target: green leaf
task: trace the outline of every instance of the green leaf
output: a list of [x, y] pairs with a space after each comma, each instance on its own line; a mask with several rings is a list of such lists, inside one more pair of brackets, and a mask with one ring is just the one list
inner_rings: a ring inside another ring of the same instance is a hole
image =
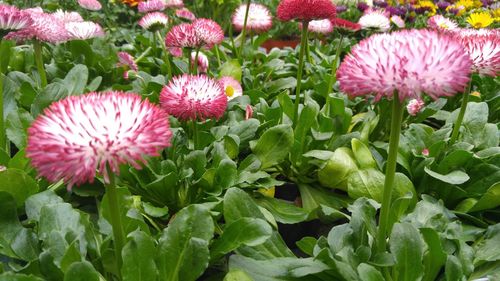
[[142, 202], [142, 206], [144, 210], [145, 213], [150, 216], [158, 218], [164, 217], [168, 215], [168, 207], [157, 207], [152, 204], [148, 202]]
[[223, 159], [219, 164], [215, 173], [214, 182], [215, 193], [212, 194], [216, 195], [220, 195], [222, 191], [231, 187], [235, 184], [237, 177], [237, 167], [235, 162], [229, 159]]
[[375, 160], [372, 155], [371, 151], [369, 149], [364, 143], [357, 139], [352, 139], [351, 142], [352, 150], [356, 160], [358, 164], [361, 169], [370, 168], [377, 168], [377, 165]]
[[8, 114], [6, 122], [6, 132], [8, 139], [14, 143], [17, 147], [21, 149], [25, 147], [27, 138], [27, 130], [30, 125], [33, 121], [32, 115], [25, 110], [20, 108], [16, 111], [12, 111]]
[[348, 178], [350, 174], [358, 170], [358, 167], [351, 149], [345, 147], [341, 147], [336, 149], [326, 163], [326, 164], [322, 169], [318, 171], [318, 177], [319, 181], [323, 186], [331, 188], [337, 188], [346, 191], [348, 190]]
[[395, 280], [407, 281], [420, 280], [423, 274], [424, 269], [422, 263], [424, 244], [418, 230], [412, 225], [408, 223], [398, 223], [394, 225], [390, 238], [390, 248], [396, 260], [396, 264], [394, 267], [396, 274]]
[[19, 274], [21, 273], [5, 272], [7, 273], [0, 274], [0, 281], [44, 281], [44, 279], [31, 275]]
[[357, 268], [360, 280], [367, 281], [383, 281], [385, 280], [381, 273], [374, 267], [365, 263], [361, 263]]
[[427, 174], [434, 178], [449, 184], [457, 185], [462, 184], [468, 181], [470, 178], [465, 172], [458, 170], [453, 171], [445, 175], [440, 174], [431, 170], [429, 167], [425, 167], [424, 170]]
[[53, 190], [47, 190], [36, 194], [28, 198], [25, 205], [26, 212], [28, 219], [39, 222], [40, 218], [40, 212], [43, 206], [52, 204], [63, 203], [63, 199], [57, 195]]
[[0, 253], [4, 253], [4, 249], [9, 252], [5, 254], [13, 255], [10, 251], [12, 240], [13, 242], [17, 235], [23, 228], [17, 217], [17, 209], [16, 204], [12, 196], [8, 193], [4, 192], [0, 192], [0, 246]]
[[284, 78], [275, 79], [266, 84], [267, 92], [270, 94], [282, 91], [282, 90], [289, 89], [296, 87], [297, 83], [297, 81], [295, 77], [288, 77]]
[[254, 281], [247, 273], [241, 270], [235, 269], [234, 270], [230, 270], [226, 275], [223, 281]]
[[439, 235], [436, 231], [430, 228], [420, 228], [420, 231], [427, 245], [427, 248], [424, 254], [424, 275], [422, 280], [427, 281], [431, 281], [436, 280], [436, 278], [441, 269], [445, 265], [447, 258], [447, 256], [442, 247]]
[[298, 207], [287, 201], [274, 198], [264, 197], [257, 200], [257, 203], [271, 212], [276, 220], [281, 223], [290, 224], [298, 223], [306, 220], [309, 214], [308, 212], [303, 209]]
[[269, 129], [260, 137], [255, 145], [252, 150], [254, 154], [258, 157], [262, 164], [261, 168], [264, 169], [271, 167], [283, 161], [288, 155], [293, 144], [293, 131], [290, 125], [278, 125]]
[[289, 95], [287, 92], [281, 92], [283, 93], [279, 94], [277, 98], [283, 111], [288, 117], [292, 119], [294, 114], [294, 104]]
[[27, 198], [37, 192], [39, 187], [35, 181], [25, 172], [21, 170], [10, 168], [0, 173], [0, 190], [8, 193], [12, 195], [18, 207], [23, 206]]
[[272, 228], [265, 220], [253, 218], [241, 218], [227, 225], [219, 239], [214, 242], [211, 248], [211, 260], [213, 261], [225, 254], [236, 249], [241, 245], [254, 246], [260, 245], [270, 238], [272, 234]]
[[64, 281], [98, 281], [100, 280], [100, 276], [99, 274], [92, 265], [92, 264], [86, 261], [82, 261], [84, 262], [77, 262], [70, 265], [64, 277]]
[[313, 256], [314, 254], [314, 248], [317, 243], [317, 239], [316, 238], [307, 236], [308, 237], [304, 237], [300, 240], [296, 242], [297, 247], [304, 253], [310, 256]]
[[125, 245], [122, 251], [123, 263], [122, 270], [121, 270], [123, 281], [153, 281], [157, 280], [158, 274], [158, 270], [155, 263], [151, 261], [155, 260], [155, 241], [145, 233], [139, 230], [136, 230], [128, 235], [128, 241]]
[[191, 205], [178, 212], [163, 233], [159, 241], [157, 255], [159, 271], [163, 280], [170, 281], [175, 281], [179, 280], [186, 281], [197, 280], [207, 268], [209, 260], [209, 252], [208, 245], [213, 236], [214, 228], [214, 224], [208, 209], [200, 205]]
[[493, 209], [499, 206], [500, 206], [500, 182], [491, 186], [487, 191], [468, 212], [473, 212], [490, 209]]
[[462, 266], [458, 258], [452, 255], [448, 255], [448, 257], [446, 263], [445, 271], [446, 281], [461, 281], [466, 280], [465, 276], [463, 274]]
[[475, 250], [476, 254], [475, 256], [474, 263], [476, 265], [480, 264], [485, 261], [495, 261], [500, 260], [500, 223], [495, 225], [490, 226], [485, 233], [483, 241], [479, 244], [477, 246]]
[[87, 66], [79, 64], [73, 67], [68, 73], [64, 79], [63, 83], [67, 87], [69, 95], [79, 95], [84, 93], [88, 80], [89, 72]]
[[219, 76], [221, 77], [226, 76], [230, 76], [239, 81], [241, 81], [242, 77], [242, 71], [241, 66], [237, 59], [233, 59], [224, 63], [221, 68]]
[[368, 169], [360, 170], [354, 172], [349, 175], [348, 181], [347, 190], [350, 197], [355, 199], [363, 197], [367, 197], [375, 200], [378, 202], [382, 202], [382, 196], [385, 178], [384, 174], [378, 170], [373, 168]]
[[0, 73], [6, 73], [9, 65], [11, 50], [15, 45], [15, 42], [10, 40], [0, 40]]

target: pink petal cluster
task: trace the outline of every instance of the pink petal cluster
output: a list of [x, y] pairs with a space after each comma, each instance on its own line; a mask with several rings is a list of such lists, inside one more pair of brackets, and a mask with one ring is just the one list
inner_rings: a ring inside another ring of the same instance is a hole
[[391, 15], [390, 21], [394, 24], [399, 28], [404, 28], [405, 26], [405, 22], [401, 17], [397, 15], [393, 15], [392, 17]]
[[41, 9], [27, 9], [23, 11], [28, 14], [31, 19], [31, 24], [18, 31], [9, 33], [5, 38], [18, 41], [24, 41], [32, 39], [50, 43], [59, 43], [67, 41], [71, 39], [71, 37], [66, 30], [64, 21], [56, 16], [58, 15], [44, 13]]
[[184, 5], [183, 0], [163, 0], [165, 4], [166, 8], [180, 8], [184, 7]]
[[128, 68], [136, 72], [139, 70], [137, 65], [133, 56], [126, 52], [118, 52], [118, 54], [117, 54], [119, 62], [118, 62], [117, 66], [122, 67]]
[[163, 11], [166, 7], [166, 5], [164, 1], [162, 0], [147, 0], [149, 1], [144, 1], [139, 3], [138, 6], [138, 11], [142, 13], [145, 13], [159, 11]]
[[[202, 52], [198, 52], [198, 56], [196, 64], [198, 69], [198, 72], [202, 73], [206, 73], [208, 71], [209, 63], [208, 57], [203, 53]], [[191, 64], [194, 65], [195, 65], [196, 56], [196, 52], [194, 51], [192, 52], [191, 53]]]
[[55, 13], [51, 14], [53, 15], [57, 18], [61, 20], [65, 23], [74, 22], [82, 22], [84, 21], [82, 17], [79, 13], [75, 12], [69, 12], [58, 9]]
[[168, 25], [169, 20], [167, 16], [164, 14], [160, 12], [153, 12], [147, 14], [140, 19], [138, 23], [141, 27], [145, 29], [153, 32], [158, 30]]
[[183, 19], [190, 21], [192, 21], [196, 19], [196, 17], [191, 11], [186, 8], [181, 8], [183, 9], [177, 9], [175, 12], [176, 16]]
[[237, 80], [230, 76], [223, 76], [218, 80], [221, 85], [223, 88], [228, 100], [231, 100], [235, 98], [243, 95], [243, 90], [241, 85]]
[[451, 36], [430, 30], [406, 30], [385, 34], [377, 34], [363, 40], [357, 45], [352, 48], [352, 53], [346, 57], [340, 66], [337, 75], [341, 90], [353, 97], [375, 94], [377, 102], [382, 96], [391, 97], [396, 90], [401, 100], [419, 98], [423, 92], [435, 99], [441, 96], [450, 96], [463, 91], [469, 82], [472, 62], [461, 44]]
[[472, 60], [473, 64], [472, 68], [473, 72], [494, 77], [498, 76], [500, 73], [500, 31], [491, 31], [487, 32], [473, 29], [458, 29], [456, 33], [454, 33], [457, 38], [463, 45], [468, 54]]
[[[320, 20], [314, 20], [310, 21], [308, 27], [308, 31], [313, 33], [322, 34], [326, 35], [332, 32], [334, 27], [332, 23], [329, 19], [324, 19]], [[299, 23], [299, 26], [302, 30], [302, 23]]]
[[390, 28], [390, 20], [384, 12], [376, 10], [372, 11], [364, 14], [358, 21], [358, 22], [362, 28], [363, 29], [373, 29], [378, 31], [385, 32], [389, 30]]
[[200, 75], [196, 76], [186, 74], [175, 77], [164, 87], [160, 94], [160, 101], [163, 108], [170, 114], [181, 120], [190, 120], [215, 118], [218, 119], [222, 117], [226, 109], [227, 103], [227, 99], [223, 89], [219, 82], [205, 75]]
[[427, 21], [427, 24], [429, 28], [443, 30], [454, 30], [458, 28], [458, 25], [452, 20], [445, 17], [441, 15], [435, 15], [430, 17]]
[[[266, 6], [259, 4], [251, 3], [249, 9], [246, 28], [256, 33], [267, 32], [272, 26], [272, 16], [269, 10]], [[246, 9], [247, 5], [242, 3], [235, 11], [232, 16], [232, 23], [236, 31], [240, 31], [243, 29], [245, 17]]]
[[83, 22], [70, 22], [65, 24], [65, 27], [68, 33], [71, 37], [71, 40], [85, 40], [98, 37], [104, 37], [105, 33], [100, 25], [93, 22], [85, 21]]
[[157, 156], [160, 150], [170, 145], [171, 133], [167, 114], [159, 107], [154, 105], [147, 100], [143, 101], [140, 95], [118, 92], [105, 92], [103, 93], [91, 93], [80, 96], [71, 96], [52, 104], [36, 119], [28, 130], [28, 144], [26, 150], [27, 157], [31, 158], [31, 164], [38, 170], [39, 174], [53, 183], [63, 179], [67, 184], [70, 190], [72, 186], [94, 181], [97, 170], [102, 174], [105, 182], [109, 183], [109, 172], [119, 174], [119, 164], [129, 164], [140, 170], [140, 162], [146, 162], [143, 156]]
[[214, 21], [207, 19], [200, 18], [190, 23], [183, 23], [173, 27], [168, 33], [165, 40], [166, 47], [191, 48], [198, 48], [204, 46], [210, 48], [216, 44], [220, 44], [224, 38], [224, 33], [221, 27]]
[[78, 0], [78, 2], [79, 6], [85, 9], [93, 11], [97, 11], [102, 9], [102, 6], [99, 1], [95, 0]]
[[408, 102], [407, 109], [408, 113], [412, 116], [416, 116], [421, 110], [425, 105], [425, 103], [420, 99], [413, 99]]
[[347, 31], [354, 32], [358, 31], [361, 29], [361, 25], [357, 23], [353, 22], [340, 18], [331, 18], [330, 21], [332, 22], [334, 29], [338, 29]]
[[298, 20], [301, 21], [309, 21], [319, 19], [323, 19], [334, 18], [336, 14], [336, 10], [335, 6], [331, 0], [282, 0], [279, 4], [277, 8], [277, 17], [282, 21]]
[[0, 30], [4, 30], [9, 31], [23, 29], [31, 24], [31, 18], [28, 13], [18, 10], [16, 7], [3, 4], [0, 4]]

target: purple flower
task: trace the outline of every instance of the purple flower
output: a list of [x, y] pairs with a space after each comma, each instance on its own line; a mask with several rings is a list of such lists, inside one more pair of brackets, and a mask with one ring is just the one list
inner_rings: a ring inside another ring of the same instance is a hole
[[359, 9], [362, 13], [363, 12], [370, 7], [365, 3], [363, 2], [361, 2], [357, 4], [358, 11]]
[[437, 7], [441, 10], [445, 11], [447, 7], [451, 5], [449, 2], [443, 1], [441, 1], [437, 3]]

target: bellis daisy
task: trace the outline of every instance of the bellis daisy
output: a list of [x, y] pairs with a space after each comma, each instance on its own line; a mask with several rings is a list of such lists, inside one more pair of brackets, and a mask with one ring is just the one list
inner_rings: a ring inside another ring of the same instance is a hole
[[[326, 34], [324, 35], [331, 33], [333, 30], [333, 26], [332, 22], [328, 19], [323, 19], [321, 20], [314, 20], [309, 22], [308, 29], [309, 32], [320, 34]], [[302, 28], [302, 24], [300, 22], [299, 24], [300, 28]]]
[[191, 120], [213, 118], [220, 119], [225, 112], [227, 104], [227, 98], [219, 82], [207, 76], [203, 75], [196, 76], [185, 74], [184, 75], [175, 77], [164, 87], [160, 94], [160, 102], [165, 111], [181, 120]]
[[472, 60], [473, 64], [472, 70], [477, 73], [494, 77], [500, 73], [500, 32], [494, 31], [472, 30], [459, 30], [456, 32], [456, 36], [461, 42]]
[[393, 15], [395, 16], [391, 16], [390, 21], [394, 24], [399, 28], [403, 28], [405, 27], [405, 23], [403, 19], [399, 16], [397, 15]]
[[208, 19], [201, 18], [193, 21], [192, 25], [198, 38], [205, 44], [210, 48], [214, 45], [219, 44], [223, 41], [224, 37], [224, 33], [222, 29], [219, 24], [212, 20]]
[[66, 30], [64, 21], [51, 14], [44, 13], [43, 11], [41, 12], [37, 9], [31, 9], [29, 10], [25, 10], [29, 15], [32, 21], [30, 25], [23, 29], [18, 31], [9, 33], [6, 37], [8, 39], [12, 39], [18, 41], [24, 41], [34, 39], [45, 42], [52, 43], [59, 43], [67, 41], [71, 37]]
[[[203, 53], [202, 52], [198, 52], [198, 56], [196, 64], [198, 69], [198, 72], [202, 73], [206, 73], [208, 71], [209, 63], [208, 57]], [[196, 52], [194, 51], [192, 52], [191, 53], [191, 63], [194, 67], [195, 63], [196, 57]]]
[[162, 0], [165, 2], [165, 6], [168, 8], [180, 8], [184, 7], [184, 5], [183, 0]]
[[76, 12], [69, 12], [59, 9], [54, 13], [52, 15], [66, 23], [71, 22], [82, 22], [84, 21], [80, 14]]
[[408, 99], [418, 99], [423, 92], [435, 99], [441, 96], [450, 96], [463, 91], [469, 82], [472, 62], [461, 44], [451, 36], [428, 30], [397, 31], [390, 34], [377, 34], [363, 40], [352, 49], [352, 53], [346, 57], [340, 66], [337, 75], [341, 90], [352, 96], [361, 96], [374, 94], [377, 102], [382, 96], [392, 97], [393, 93], [397, 91], [401, 100]]
[[192, 24], [188, 23], [182, 23], [171, 28], [167, 35], [165, 39], [165, 43], [167, 47], [188, 48], [199, 48], [202, 44], [202, 40], [198, 37], [196, 32]]
[[223, 88], [228, 100], [231, 100], [235, 98], [243, 95], [243, 90], [240, 83], [237, 80], [230, 76], [225, 76], [223, 77], [222, 77], [218, 80], [221, 85]]
[[141, 27], [149, 31], [154, 32], [168, 25], [168, 21], [169, 21], [168, 17], [164, 14], [160, 12], [153, 12], [147, 14], [140, 19], [138, 23]]
[[379, 11], [372, 11], [365, 14], [359, 19], [358, 23], [361, 25], [362, 29], [371, 29], [379, 31], [384, 32], [388, 31], [390, 28], [390, 21], [388, 17], [383, 13]]
[[167, 115], [162, 109], [146, 100], [142, 100], [140, 95], [117, 92], [107, 92], [103, 93], [91, 93], [80, 96], [71, 96], [52, 104], [36, 119], [28, 130], [28, 144], [26, 150], [27, 157], [31, 158], [31, 164], [38, 170], [39, 174], [53, 183], [63, 179], [67, 184], [70, 190], [72, 186], [94, 181], [97, 170], [102, 174], [105, 182], [109, 184], [109, 173], [119, 174], [119, 165], [127, 163], [140, 170], [139, 162], [146, 162], [143, 156], [157, 156], [160, 150], [170, 145], [171, 134]]
[[[17, 9], [16, 7], [3, 4], [0, 4], [0, 31], [10, 31], [22, 29], [28, 27], [31, 23], [31, 17], [26, 13]], [[4, 35], [3, 32], [2, 32], [1, 36]]]
[[431, 17], [427, 20], [428, 27], [435, 29], [448, 30], [454, 30], [458, 28], [457, 24], [453, 21], [441, 15], [435, 15]]
[[65, 24], [65, 28], [70, 36], [70, 40], [84, 40], [99, 37], [103, 37], [105, 34], [101, 26], [93, 22], [87, 22], [70, 22]]
[[[269, 30], [272, 26], [272, 16], [269, 10], [266, 6], [259, 4], [251, 3], [249, 9], [246, 28], [256, 33], [265, 32]], [[232, 23], [236, 31], [240, 31], [243, 29], [245, 17], [246, 7], [246, 3], [238, 7], [235, 11], [232, 16]]]
[[420, 99], [413, 99], [411, 100], [410, 100], [407, 106], [407, 110], [410, 115], [412, 116], [416, 116], [421, 110], [425, 105], [425, 103]]
[[177, 9], [175, 12], [176, 16], [182, 19], [189, 20], [187, 21], [192, 21], [196, 19], [196, 16], [190, 11], [186, 8], [181, 8], [183, 9]]
[[299, 21], [308, 21], [320, 19], [326, 19], [335, 17], [336, 13], [335, 6], [331, 0], [282, 0], [279, 4], [277, 8], [277, 17], [282, 21], [298, 20]]
[[166, 6], [163, 0], [147, 0], [149, 1], [144, 1], [139, 3], [138, 6], [138, 11], [142, 13], [145, 13], [157, 11], [163, 11], [166, 7]]
[[360, 30], [361, 29], [361, 25], [357, 23], [352, 22], [341, 18], [334, 18], [330, 19], [334, 28], [342, 32], [343, 31], [355, 32]]
[[137, 72], [138, 71], [138, 67], [133, 56], [126, 52], [118, 52], [118, 54], [117, 54], [119, 62], [118, 61], [118, 66], [128, 68], [132, 70]]
[[78, 4], [83, 8], [88, 10], [97, 11], [102, 9], [102, 6], [99, 1], [95, 0], [78, 0]]

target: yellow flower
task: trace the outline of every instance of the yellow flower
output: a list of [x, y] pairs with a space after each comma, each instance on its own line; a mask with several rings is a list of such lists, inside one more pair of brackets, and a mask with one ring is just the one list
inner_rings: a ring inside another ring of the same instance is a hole
[[469, 10], [476, 7], [477, 3], [474, 2], [476, 1], [470, 0], [459, 0], [452, 6], [455, 6], [457, 8], [462, 7], [466, 10]]
[[474, 91], [470, 94], [473, 96], [478, 97], [480, 98], [481, 96], [480, 92], [476, 91]]
[[487, 12], [478, 12], [470, 15], [467, 21], [472, 27], [477, 29], [481, 28], [485, 28], [493, 23], [493, 19], [489, 13]]
[[494, 21], [500, 21], [500, 8], [497, 8], [491, 11], [492, 16], [494, 19]]
[[130, 6], [133, 7], [137, 6], [139, 2], [143, 1], [141, 0], [121, 0], [121, 2]]
[[425, 0], [421, 0], [423, 1], [419, 1], [417, 5], [415, 5], [415, 8], [427, 8], [428, 12], [429, 10], [428, 15], [431, 16], [435, 15], [436, 13], [437, 6], [431, 1]]

